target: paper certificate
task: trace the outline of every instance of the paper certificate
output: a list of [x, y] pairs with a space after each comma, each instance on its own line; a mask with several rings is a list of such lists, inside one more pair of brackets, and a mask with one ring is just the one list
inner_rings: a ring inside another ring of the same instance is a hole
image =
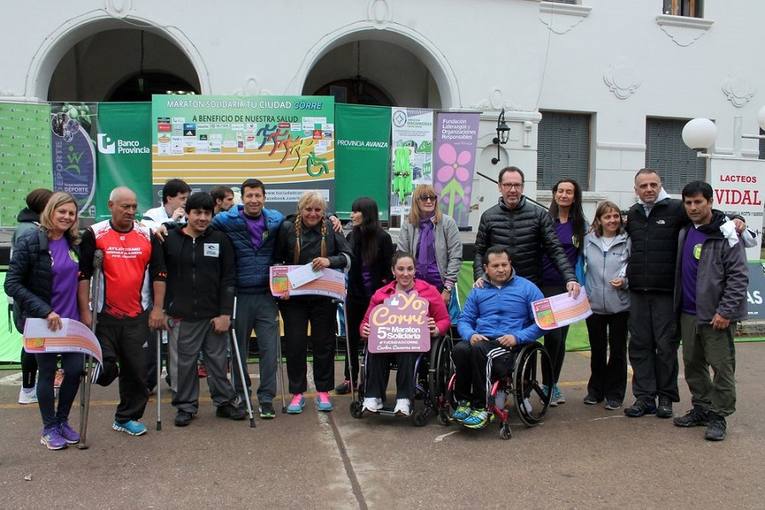
[[584, 319], [592, 314], [589, 302], [584, 287], [582, 287], [577, 298], [573, 299], [568, 296], [568, 293], [564, 293], [539, 300], [532, 303], [535, 321], [538, 326], [544, 330], [551, 330], [566, 326]]
[[24, 339], [24, 349], [29, 353], [58, 353], [81, 352], [89, 355], [102, 365], [102, 353], [100, 345], [96, 337], [90, 329], [80, 322], [70, 319], [61, 319], [62, 328], [54, 332], [48, 328], [47, 319], [26, 319], [23, 335]]
[[292, 290], [298, 288], [315, 280], [320, 278], [322, 275], [322, 271], [314, 271], [312, 268], [312, 262], [301, 266], [295, 266], [287, 271], [287, 276]]
[[293, 288], [290, 276], [295, 270], [299, 270], [306, 266], [288, 265], [276, 265], [270, 267], [270, 287], [272, 295], [279, 297], [288, 292], [290, 296], [313, 295], [325, 296], [340, 300], [344, 300], [346, 295], [345, 274], [339, 271], [325, 268], [318, 272], [319, 276], [315, 279], [297, 287]]

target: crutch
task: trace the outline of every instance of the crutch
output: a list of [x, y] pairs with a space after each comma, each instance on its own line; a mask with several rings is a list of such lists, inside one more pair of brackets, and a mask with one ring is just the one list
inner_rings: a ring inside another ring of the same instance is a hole
[[277, 331], [277, 367], [279, 375], [281, 391], [282, 407], [281, 412], [284, 414], [287, 410], [286, 398], [285, 393], [285, 387], [284, 374], [282, 353], [281, 346], [281, 335], [278, 334], [278, 328]]
[[[85, 353], [83, 370], [80, 383], [80, 431], [79, 429], [80, 440], [77, 446], [80, 449], [87, 449], [87, 429], [93, 369], [93, 358], [89, 355]], [[96, 330], [98, 310], [98, 304], [101, 288], [101, 277], [103, 262], [103, 250], [94, 250], [93, 267], [94, 269], [90, 284], [92, 315], [91, 330], [95, 334]]]
[[156, 368], [156, 412], [157, 416], [156, 423], [156, 430], [161, 432], [161, 377], [162, 367], [161, 356], [162, 334], [162, 330], [156, 330], [156, 357], [157, 361]]
[[234, 324], [236, 317], [237, 302], [235, 296], [234, 301], [232, 319], [229, 331], [235, 355], [237, 361], [242, 388], [247, 408], [251, 429], [256, 427], [251, 400], [245, 380], [244, 364], [240, 356], [240, 352], [237, 340]]

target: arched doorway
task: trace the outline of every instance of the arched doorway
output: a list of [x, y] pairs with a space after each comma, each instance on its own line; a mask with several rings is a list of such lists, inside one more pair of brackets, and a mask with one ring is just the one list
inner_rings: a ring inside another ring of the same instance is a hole
[[404, 47], [393, 42], [363, 38], [364, 34], [359, 34], [360, 39], [344, 43], [330, 50], [313, 65], [304, 82], [302, 93], [306, 95], [334, 95], [337, 102], [377, 105], [419, 107], [437, 109], [442, 107], [440, 91], [428, 67], [419, 56]]
[[136, 28], [104, 30], [93, 34], [75, 43], [59, 60], [52, 74], [47, 95], [48, 101], [150, 101], [152, 94], [179, 93], [200, 93], [200, 83], [195, 68], [187, 56], [173, 42], [153, 32]]

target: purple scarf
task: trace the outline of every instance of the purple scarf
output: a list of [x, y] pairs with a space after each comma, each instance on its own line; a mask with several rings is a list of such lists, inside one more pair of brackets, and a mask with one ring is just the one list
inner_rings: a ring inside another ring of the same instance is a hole
[[421, 218], [419, 227], [420, 231], [419, 243], [417, 249], [417, 266], [418, 270], [426, 274], [429, 264], [436, 260], [435, 251], [435, 244], [434, 225], [432, 221], [432, 214], [428, 218]]

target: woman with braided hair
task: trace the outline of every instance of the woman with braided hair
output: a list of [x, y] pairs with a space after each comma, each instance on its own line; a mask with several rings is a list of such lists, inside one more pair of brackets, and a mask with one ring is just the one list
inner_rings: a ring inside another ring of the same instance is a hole
[[[335, 321], [336, 305], [331, 298], [322, 296], [294, 296], [285, 295], [279, 305], [284, 324], [289, 391], [293, 396], [286, 410], [291, 414], [300, 414], [306, 402], [303, 395], [307, 388], [306, 374], [307, 370], [306, 357], [309, 338], [312, 344], [314, 380], [317, 392], [316, 403], [318, 411], [331, 411], [333, 407], [328, 392], [334, 388], [334, 354], [336, 326]], [[326, 204], [321, 194], [314, 191], [304, 192], [299, 201], [297, 214], [293, 221], [284, 221], [278, 234], [275, 256], [275, 263], [299, 265], [311, 264], [314, 270], [328, 268], [340, 270], [351, 265], [351, 249], [342, 234], [334, 232], [331, 224], [326, 217]], [[310, 337], [307, 330], [309, 322], [311, 327]]]

